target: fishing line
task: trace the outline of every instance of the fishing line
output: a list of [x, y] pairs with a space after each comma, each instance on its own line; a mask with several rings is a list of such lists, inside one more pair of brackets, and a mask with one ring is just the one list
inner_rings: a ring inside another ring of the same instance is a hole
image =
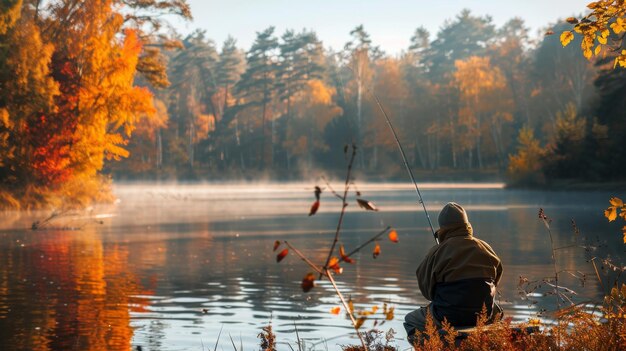
[[[398, 137], [394, 127], [389, 118], [376, 94], [369, 88], [364, 89], [372, 96], [383, 115], [385, 119], [387, 124], [393, 135], [397, 146], [399, 150], [403, 160], [405, 167], [414, 186], [416, 193], [418, 197], [419, 203], [422, 207], [426, 216], [429, 226], [437, 244], [439, 244], [439, 240], [435, 231], [424, 201], [412, 171], [408, 163], [407, 158], [401, 143]], [[348, 69], [354, 74], [355, 74], [354, 70], [348, 66], [344, 66]], [[338, 71], [337, 74], [343, 86], [343, 79], [341, 79], [341, 76]]]
[[399, 150], [401, 155], [406, 169], [414, 186], [416, 192], [418, 196], [419, 202], [422, 206], [429, 224], [430, 228], [435, 239], [438, 245], [439, 243], [438, 238], [431, 221], [429, 214], [427, 210], [419, 188], [412, 171], [408, 163], [407, 158], [397, 134], [389, 118], [376, 94], [370, 89], [366, 89], [374, 99], [377, 105], [385, 118], [386, 122], [394, 137]]

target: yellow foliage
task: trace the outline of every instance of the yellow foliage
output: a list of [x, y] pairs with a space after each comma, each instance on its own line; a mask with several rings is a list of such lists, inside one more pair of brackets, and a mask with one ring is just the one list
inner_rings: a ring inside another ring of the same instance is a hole
[[328, 86], [321, 80], [313, 79], [306, 82], [305, 88], [294, 97], [292, 104], [292, 114], [294, 118], [290, 122], [287, 128], [288, 135], [285, 142], [285, 146], [293, 155], [300, 156], [310, 153], [314, 149], [325, 149], [326, 145], [324, 144], [322, 134], [327, 124], [333, 119], [342, 113], [342, 109], [333, 103], [333, 98], [336, 93], [335, 89]]
[[574, 35], [573, 33], [569, 31], [566, 31], [561, 34], [560, 39], [561, 42], [564, 48], [566, 46], [574, 39]]
[[584, 118], [577, 116], [577, 111], [575, 106], [573, 103], [569, 103], [566, 107], [564, 111], [557, 112], [556, 117], [556, 136], [558, 140], [582, 141], [584, 139], [586, 132], [586, 123]]
[[[575, 18], [568, 19], [568, 22], [574, 24], [574, 31], [582, 35], [583, 39], [581, 45], [581, 49], [585, 57], [589, 59], [594, 55], [598, 56], [604, 46], [610, 48], [619, 47], [619, 44], [609, 43], [607, 39], [611, 31], [616, 35], [620, 35], [626, 31], [626, 3], [622, 0], [606, 0], [602, 1], [591, 2], [586, 6], [592, 11], [579, 20]], [[615, 56], [614, 66], [619, 65], [626, 68], [626, 49]], [[561, 42], [565, 47], [573, 38], [573, 33], [566, 31], [561, 34]], [[596, 48], [592, 50], [595, 41], [599, 42]]]
[[507, 171], [507, 175], [514, 183], [521, 184], [531, 183], [529, 184], [543, 183], [543, 176], [541, 172], [542, 166], [541, 160], [545, 152], [541, 147], [539, 141], [534, 136], [533, 130], [527, 127], [523, 127], [520, 131], [518, 138], [517, 154], [513, 155], [509, 155], [509, 163]]
[[0, 35], [3, 35], [7, 33], [11, 27], [13, 27], [20, 17], [21, 13], [22, 4], [22, 0], [15, 0], [13, 1], [3, 1], [2, 5], [0, 5]]
[[[611, 222], [616, 220], [618, 216], [626, 222], [626, 205], [621, 199], [616, 197], [612, 197], [609, 201], [610, 205], [604, 212], [604, 216]], [[624, 239], [623, 240], [626, 245], [626, 226], [622, 227]], [[619, 216], [618, 214], [619, 211]]]

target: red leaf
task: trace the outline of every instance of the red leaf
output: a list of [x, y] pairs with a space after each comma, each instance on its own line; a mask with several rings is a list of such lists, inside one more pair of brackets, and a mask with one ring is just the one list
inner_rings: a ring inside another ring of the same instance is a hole
[[340, 307], [335, 307], [331, 308], [330, 312], [331, 314], [338, 315], [340, 313], [341, 309]]
[[345, 251], [343, 245], [340, 245], [339, 251], [340, 253], [341, 258], [344, 262], [349, 263], [353, 263], [356, 261], [348, 256], [346, 256]]
[[380, 247], [381, 246], [377, 243], [373, 251], [373, 258], [376, 259], [378, 255], [379, 256], [381, 251]]
[[359, 207], [366, 209], [364, 210], [374, 211], [378, 211], [378, 210], [375, 205], [371, 202], [363, 199], [357, 199], [357, 204], [358, 202]]
[[276, 260], [278, 262], [282, 261], [288, 254], [288, 249], [284, 249], [277, 255]]
[[277, 249], [280, 245], [281, 244], [280, 241], [276, 240], [273, 247], [273, 251], [276, 251]]
[[311, 216], [315, 214], [318, 211], [320, 204], [319, 200], [318, 200], [314, 202], [310, 209], [309, 216]]
[[309, 292], [315, 285], [314, 280], [315, 282], [315, 275], [312, 273], [308, 273], [303, 279], [301, 285], [303, 292]]
[[389, 238], [392, 242], [397, 243], [399, 242], [398, 238], [398, 234], [397, 234], [396, 230], [391, 230], [388, 235]]

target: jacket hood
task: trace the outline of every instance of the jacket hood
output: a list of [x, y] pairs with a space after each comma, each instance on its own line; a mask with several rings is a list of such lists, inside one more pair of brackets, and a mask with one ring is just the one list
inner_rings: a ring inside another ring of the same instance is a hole
[[439, 229], [437, 233], [440, 242], [443, 242], [446, 238], [456, 236], [472, 236], [472, 228], [465, 211], [462, 206], [454, 202], [449, 202], [442, 209], [438, 217]]
[[448, 238], [462, 236], [473, 236], [473, 231], [472, 227], [470, 223], [460, 223], [460, 224], [443, 227], [437, 230], [436, 234], [439, 240], [440, 244], [444, 242]]

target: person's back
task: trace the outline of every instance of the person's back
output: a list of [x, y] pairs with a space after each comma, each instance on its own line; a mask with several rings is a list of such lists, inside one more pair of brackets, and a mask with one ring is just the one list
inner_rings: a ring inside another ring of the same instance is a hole
[[479, 314], [485, 306], [489, 318], [495, 314], [494, 310], [500, 313], [501, 311], [494, 301], [496, 287], [502, 275], [502, 268], [500, 260], [491, 247], [485, 242], [474, 237], [471, 225], [463, 208], [455, 203], [448, 203], [442, 210], [439, 216], [439, 224], [440, 228], [437, 232], [439, 244], [432, 248], [418, 268], [416, 273], [419, 287], [421, 292], [425, 298], [432, 301], [430, 305], [409, 313], [406, 317], [404, 325], [410, 340], [416, 331], [424, 331], [426, 314], [430, 312], [437, 326], [444, 318], [454, 326], [474, 326]]

